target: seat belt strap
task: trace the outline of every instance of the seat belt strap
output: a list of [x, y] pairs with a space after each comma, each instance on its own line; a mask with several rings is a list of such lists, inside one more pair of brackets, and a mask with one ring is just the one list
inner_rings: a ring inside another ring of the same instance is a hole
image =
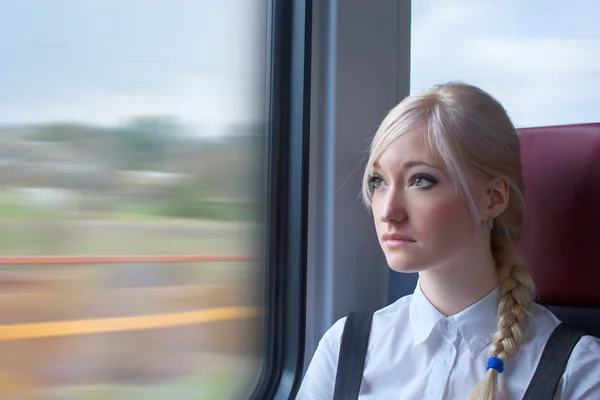
[[334, 390], [334, 400], [354, 400], [358, 399], [363, 375], [373, 315], [373, 312], [351, 312], [346, 319], [341, 341]]
[[579, 341], [586, 333], [569, 327], [566, 323], [561, 323], [555, 329], [549, 338], [546, 344], [535, 372], [528, 388], [522, 400], [553, 400], [561, 378], [563, 374], [571, 354], [574, 348]]

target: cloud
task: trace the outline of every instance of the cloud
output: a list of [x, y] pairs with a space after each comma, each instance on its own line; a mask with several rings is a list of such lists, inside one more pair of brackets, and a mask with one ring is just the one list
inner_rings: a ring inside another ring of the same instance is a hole
[[[460, 80], [477, 85], [488, 91], [502, 102], [517, 126], [533, 126], [600, 121], [600, 54], [596, 49], [600, 48], [600, 28], [587, 28], [586, 34], [559, 26], [549, 30], [550, 25], [533, 17], [525, 25], [513, 16], [522, 14], [521, 3], [500, 3], [493, 5], [480, 2], [447, 2], [433, 1], [426, 4], [421, 3], [413, 11], [412, 66], [411, 87], [412, 92], [426, 89], [437, 83], [453, 80]], [[585, 13], [585, 9], [581, 8], [570, 12]], [[547, 10], [546, 18], [552, 17], [551, 13]]]

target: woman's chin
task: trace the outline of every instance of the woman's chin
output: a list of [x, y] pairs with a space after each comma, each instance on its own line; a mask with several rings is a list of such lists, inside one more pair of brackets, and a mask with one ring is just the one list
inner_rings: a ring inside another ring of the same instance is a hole
[[388, 265], [393, 271], [401, 273], [414, 273], [418, 272], [422, 270], [422, 266], [418, 263], [400, 256], [396, 255], [389, 255], [386, 257]]
[[417, 273], [421, 270], [417, 268], [404, 265], [389, 265], [390, 268], [394, 271], [400, 273]]

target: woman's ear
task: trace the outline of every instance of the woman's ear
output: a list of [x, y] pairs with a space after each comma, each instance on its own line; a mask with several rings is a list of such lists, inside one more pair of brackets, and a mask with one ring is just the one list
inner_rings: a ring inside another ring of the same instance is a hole
[[487, 204], [487, 218], [492, 217], [494, 218], [501, 214], [507, 208], [510, 197], [510, 186], [507, 180], [503, 178], [495, 178], [489, 182], [486, 190]]

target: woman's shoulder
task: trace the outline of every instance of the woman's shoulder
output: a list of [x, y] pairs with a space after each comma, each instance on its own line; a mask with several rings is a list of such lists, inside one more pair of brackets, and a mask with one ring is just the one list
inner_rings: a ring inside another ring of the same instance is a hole
[[[375, 311], [373, 316], [371, 332], [379, 332], [384, 330], [391, 324], [397, 324], [398, 320], [408, 316], [408, 307], [412, 295], [407, 295], [388, 305]], [[336, 321], [326, 332], [321, 340], [331, 346], [337, 347], [341, 341], [341, 339], [347, 318], [347, 316], [344, 316]]]
[[[537, 342], [544, 345], [556, 328], [562, 322], [552, 311], [540, 304], [534, 303], [531, 312], [525, 339], [526, 342]], [[589, 341], [593, 342], [599, 340], [592, 336], [585, 336], [583, 341], [578, 342], [578, 346]]]
[[414, 295], [407, 295], [402, 297], [394, 302], [378, 310], [374, 314], [374, 319], [383, 319], [388, 318], [391, 316], [396, 316], [400, 313], [407, 310], [409, 304], [413, 296]]
[[533, 331], [532, 333], [537, 337], [542, 336], [548, 336], [543, 340], [547, 339], [553, 331], [561, 322], [549, 309], [537, 303], [534, 303], [531, 310], [529, 324]]
[[[537, 337], [541, 337], [545, 340], [549, 337], [559, 324], [563, 322], [549, 309], [541, 305], [536, 303], [533, 307], [531, 314], [531, 325], [533, 332]], [[600, 343], [600, 339], [594, 336], [585, 335], [578, 344], [579, 345], [589, 343]]]
[[[555, 329], [562, 321], [558, 318], [548, 309], [538, 304], [535, 304], [532, 314], [535, 321], [535, 325], [538, 335], [543, 333], [543, 336], [549, 337]], [[578, 353], [589, 351], [593, 352], [596, 356], [600, 355], [600, 338], [590, 335], [584, 335], [579, 341], [575, 347], [573, 352], [574, 356]]]
[[[600, 339], [594, 336], [584, 335], [577, 343], [573, 349], [570, 356], [558, 389], [561, 394], [559, 398], [600, 398], [600, 385], [597, 377], [600, 376]], [[531, 314], [531, 320], [529, 334], [534, 337], [529, 337], [539, 346], [540, 352], [545, 346], [550, 336], [554, 330], [562, 321], [558, 318], [547, 308], [539, 304], [535, 304]]]

